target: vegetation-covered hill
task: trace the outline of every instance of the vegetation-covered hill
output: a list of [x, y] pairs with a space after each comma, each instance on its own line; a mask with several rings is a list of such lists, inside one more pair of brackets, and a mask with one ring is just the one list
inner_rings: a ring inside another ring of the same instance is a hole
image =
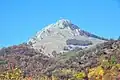
[[[117, 80], [115, 79], [119, 78], [120, 68], [120, 41], [107, 41], [109, 42], [102, 43], [88, 49], [81, 50], [81, 49], [76, 50], [61, 54], [62, 55], [58, 55], [55, 57], [50, 57], [46, 56], [38, 51], [31, 48], [30, 45], [25, 44], [21, 44], [16, 46], [12, 46], [7, 48], [2, 48], [0, 51], [0, 77], [1, 79], [1, 75], [7, 79], [8, 79], [12, 76], [15, 78], [15, 80], [17, 79], [18, 75], [15, 74], [15, 72], [12, 73], [12, 71], [15, 71], [14, 69], [15, 67], [20, 70], [21, 70], [19, 77], [23, 77], [19, 80], [23, 80], [23, 78], [30, 76], [34, 79], [32, 80], [51, 80], [49, 79], [56, 80]], [[17, 75], [15, 76], [13, 76], [12, 74]], [[9, 76], [9, 77], [5, 77], [6, 75]], [[13, 80], [12, 77], [11, 80]], [[5, 72], [4, 74], [2, 73]], [[10, 72], [11, 71], [11, 73]]]

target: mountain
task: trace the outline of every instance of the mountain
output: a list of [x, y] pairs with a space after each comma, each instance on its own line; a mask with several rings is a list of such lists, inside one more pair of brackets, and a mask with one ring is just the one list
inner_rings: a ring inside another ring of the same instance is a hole
[[[81, 72], [86, 72], [86, 74], [90, 74], [89, 73], [86, 69], [95, 67], [100, 65], [101, 67], [100, 60], [104, 60], [102, 59], [106, 58], [110, 60], [111, 57], [115, 57], [115, 59], [114, 60], [118, 63], [116, 64], [120, 64], [120, 41], [107, 41], [109, 42], [102, 43], [90, 48], [81, 50], [73, 51], [68, 52], [63, 54], [56, 57], [50, 57], [46, 56], [38, 51], [32, 48], [31, 47], [30, 45], [26, 44], [15, 45], [10, 47], [4, 48], [3, 47], [0, 51], [0, 73], [4, 72], [8, 70], [8, 65], [9, 67], [11, 63], [12, 64], [19, 68], [23, 71], [25, 76], [27, 76], [31, 75], [35, 77], [35, 80], [43, 80], [38, 78], [38, 76], [42, 77], [46, 76], [50, 78], [51, 76], [51, 75], [56, 77], [59, 78], [55, 80], [65, 80], [69, 79], [74, 78], [74, 74]], [[111, 65], [109, 66], [110, 65], [106, 63], [107, 65], [104, 64], [106, 68], [105, 67], [105, 71], [107, 67], [107, 70], [111, 69]], [[113, 80], [111, 79], [104, 79], [107, 80]], [[48, 79], [43, 79], [44, 80], [50, 80]], [[75, 80], [80, 80], [78, 79], [72, 79]], [[90, 80], [88, 79], [82, 79], [85, 80]], [[93, 80], [97, 80], [95, 79], [90, 79]], [[109, 78], [108, 75], [107, 78]], [[119, 71], [118, 68], [117, 70]], [[19, 79], [22, 80], [24, 79]], [[10, 80], [12, 80], [11, 78]], [[74, 72], [71, 72], [72, 71]]]
[[56, 23], [52, 24], [49, 25], [44, 28], [38, 32], [37, 33], [34, 37], [29, 40], [28, 43], [32, 45], [31, 46], [35, 49], [38, 49], [44, 53], [44, 54], [48, 56], [52, 56], [56, 53], [57, 54], [70, 51], [72, 50], [79, 49], [88, 48], [99, 43], [102, 43], [107, 40], [103, 38], [90, 33], [86, 31], [80, 29], [77, 25], [73, 24], [70, 20], [64, 19], [60, 19], [62, 20], [58, 20]]
[[[104, 38], [97, 36], [86, 31], [82, 30], [77, 26], [73, 24], [69, 20], [63, 19], [58, 21], [54, 24], [52, 24], [46, 27], [37, 33], [35, 37], [31, 38], [28, 42], [29, 43], [22, 43], [18, 45], [15, 45], [0, 49], [0, 79], [13, 80], [12, 77], [13, 78], [18, 78], [14, 80], [18, 80], [20, 78], [19, 80], [24, 80], [28, 79], [28, 77], [32, 77], [33, 80], [98, 80], [99, 77], [99, 80], [119, 80], [120, 78], [120, 74], [119, 76], [120, 70], [120, 40], [108, 40]], [[62, 50], [65, 53], [59, 54]], [[16, 72], [17, 69], [17, 71], [21, 70], [20, 73]], [[55, 55], [56, 53], [60, 55]], [[51, 57], [51, 56], [55, 56], [56, 57]]]

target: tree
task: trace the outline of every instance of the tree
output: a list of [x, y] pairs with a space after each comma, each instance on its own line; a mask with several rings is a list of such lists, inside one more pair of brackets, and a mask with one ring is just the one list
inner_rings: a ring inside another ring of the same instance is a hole
[[114, 41], [114, 39], [112, 38], [110, 38], [110, 41]]
[[119, 35], [118, 40], [120, 40], [120, 36]]

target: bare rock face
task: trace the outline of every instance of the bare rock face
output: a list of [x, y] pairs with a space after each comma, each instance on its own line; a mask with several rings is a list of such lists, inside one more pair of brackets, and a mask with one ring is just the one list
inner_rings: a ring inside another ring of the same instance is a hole
[[[37, 33], [34, 37], [29, 40], [28, 43], [32, 45], [34, 49], [39, 49], [37, 50], [41, 49], [45, 55], [49, 56], [53, 56], [52, 53], [54, 51], [58, 52], [57, 53], [57, 54], [75, 49], [75, 47], [80, 48], [90, 47], [99, 43], [103, 43], [106, 39], [103, 38], [90, 33], [80, 29], [77, 25], [74, 25], [71, 21], [66, 19], [63, 19], [58, 21], [54, 24], [51, 24], [47, 26], [38, 32]], [[67, 50], [64, 50], [65, 46], [70, 46], [71, 48]], [[72, 44], [67, 44], [69, 43], [74, 43]]]

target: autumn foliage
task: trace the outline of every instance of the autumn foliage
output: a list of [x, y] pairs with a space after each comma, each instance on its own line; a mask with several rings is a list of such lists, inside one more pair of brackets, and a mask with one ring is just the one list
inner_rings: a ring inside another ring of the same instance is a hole
[[0, 80], [62, 80], [60, 79], [65, 80], [120, 80], [120, 64], [118, 63], [117, 62], [115, 56], [111, 56], [110, 59], [104, 58], [102, 56], [102, 59], [100, 59], [100, 65], [97, 66], [92, 68], [86, 69], [84, 69], [88, 71], [76, 71], [72, 69], [65, 68], [56, 70], [53, 71], [51, 76], [48, 76], [44, 74], [41, 74], [35, 77], [29, 76], [23, 77], [23, 75], [24, 75], [22, 70], [18, 68], [10, 69], [1, 73], [0, 74]]

